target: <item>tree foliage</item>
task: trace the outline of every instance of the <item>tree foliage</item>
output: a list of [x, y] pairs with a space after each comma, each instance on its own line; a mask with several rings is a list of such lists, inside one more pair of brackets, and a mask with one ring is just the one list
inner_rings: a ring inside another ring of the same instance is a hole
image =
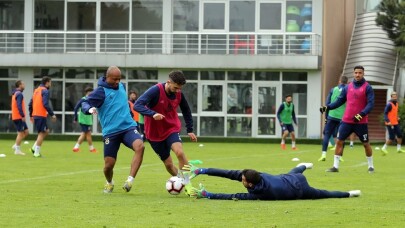
[[405, 58], [405, 1], [397, 0], [382, 0], [379, 6], [379, 11], [377, 14], [376, 22], [378, 26], [381, 26], [383, 30], [387, 33], [388, 37], [392, 40], [395, 46], [396, 50], [402, 58]]

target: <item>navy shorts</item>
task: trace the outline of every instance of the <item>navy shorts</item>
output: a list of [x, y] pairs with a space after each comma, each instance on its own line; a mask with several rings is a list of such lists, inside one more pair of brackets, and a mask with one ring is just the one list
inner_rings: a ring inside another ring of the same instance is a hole
[[19, 120], [15, 120], [13, 121], [17, 131], [20, 132], [22, 132], [26, 130], [27, 129], [28, 129], [26, 122], [21, 120], [20, 118]]
[[396, 135], [398, 139], [399, 138], [402, 138], [402, 133], [399, 125], [393, 125], [391, 126], [386, 126], [388, 131], [389, 137], [390, 140], [394, 140]]
[[342, 122], [339, 128], [338, 134], [337, 137], [338, 139], [343, 141], [350, 136], [350, 134], [354, 132], [358, 137], [360, 141], [364, 143], [369, 141], [368, 129], [368, 125], [366, 124], [351, 124], [343, 122]]
[[148, 141], [155, 152], [160, 158], [163, 161], [167, 159], [170, 155], [171, 147], [173, 143], [180, 142], [182, 143], [181, 137], [180, 137], [179, 133], [171, 133], [166, 139], [162, 141]]
[[282, 130], [282, 134], [284, 131], [288, 131], [289, 133], [294, 132], [294, 129], [293, 124], [284, 124], [281, 126]]
[[338, 129], [340, 125], [341, 121], [336, 120], [332, 119], [328, 119], [324, 129], [323, 134], [328, 137], [332, 136], [335, 137], [337, 136]]
[[80, 124], [81, 128], [82, 133], [83, 132], [87, 132], [91, 131], [91, 127], [93, 126], [90, 125]]
[[34, 128], [36, 129], [38, 133], [42, 132], [46, 132], [48, 129], [47, 123], [47, 119], [44, 117], [34, 117]]
[[104, 157], [112, 157], [116, 159], [118, 151], [119, 151], [120, 145], [122, 143], [127, 147], [133, 150], [133, 145], [132, 147], [133, 142], [137, 140], [138, 139], [142, 140], [142, 137], [136, 129], [137, 128], [133, 127], [128, 129], [109, 136], [103, 137], [104, 147]]

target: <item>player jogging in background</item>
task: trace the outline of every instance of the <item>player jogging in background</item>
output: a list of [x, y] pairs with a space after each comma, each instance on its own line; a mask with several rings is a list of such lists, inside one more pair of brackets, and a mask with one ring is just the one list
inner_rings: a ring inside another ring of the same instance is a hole
[[364, 66], [354, 66], [354, 79], [347, 87], [342, 90], [340, 95], [336, 101], [320, 108], [321, 114], [328, 110], [336, 109], [346, 102], [346, 107], [338, 133], [338, 139], [336, 143], [336, 149], [335, 151], [333, 167], [325, 171], [328, 172], [338, 172], [340, 159], [343, 153], [343, 147], [345, 139], [353, 132], [355, 133], [363, 144], [368, 164], [368, 173], [374, 173], [374, 169], [372, 151], [369, 141], [368, 128], [368, 115], [374, 107], [374, 92], [371, 86], [364, 78]]
[[[326, 154], [329, 141], [329, 140], [331, 136], [336, 137], [338, 128], [341, 122], [342, 117], [344, 113], [346, 107], [346, 103], [344, 103], [344, 104], [337, 108], [333, 110], [327, 111], [325, 114], [326, 123], [324, 128], [323, 135], [322, 148], [322, 152], [321, 157], [317, 160], [320, 161], [325, 161], [326, 159]], [[343, 89], [345, 88], [348, 81], [348, 78], [345, 76], [341, 76], [339, 80], [338, 86], [332, 88], [327, 98], [326, 103], [327, 104], [329, 104], [335, 102]]]
[[[177, 112], [177, 108], [180, 107], [186, 125], [187, 133], [192, 142], [196, 142], [197, 138], [193, 131], [193, 123], [191, 111], [184, 95], [180, 89], [187, 83], [185, 77], [182, 71], [175, 70], [169, 73], [169, 79], [164, 83], [160, 83], [151, 87], [143, 94], [139, 98], [135, 103], [134, 109], [144, 116], [145, 134], [152, 148], [164, 164], [167, 171], [173, 176], [182, 175], [174, 164], [170, 153], [171, 149], [175, 154], [178, 160], [180, 168], [189, 163], [197, 164], [201, 161], [188, 161], [184, 152], [180, 136], [181, 124]], [[185, 189], [187, 194], [191, 186], [187, 184]]]
[[23, 81], [19, 80], [14, 84], [16, 88], [12, 91], [11, 108], [12, 114], [11, 116], [17, 131], [17, 136], [15, 142], [15, 143], [12, 147], [14, 150], [14, 154], [17, 155], [26, 155], [21, 150], [20, 146], [22, 141], [28, 134], [28, 128], [26, 122], [25, 102], [24, 101], [23, 92], [25, 88], [25, 85]]
[[97, 114], [101, 125], [104, 145], [104, 175], [106, 179], [106, 183], [104, 187], [104, 193], [112, 193], [114, 188], [113, 174], [113, 170], [116, 163], [117, 156], [121, 143], [135, 152], [131, 162], [129, 175], [122, 188], [124, 191], [129, 192], [133, 186], [133, 182], [143, 161], [144, 146], [142, 138], [136, 129], [136, 123], [132, 118], [127, 100], [127, 94], [124, 84], [120, 82], [121, 78], [121, 72], [119, 68], [115, 66], [110, 66], [107, 71], [106, 76], [98, 78], [98, 86], [93, 92], [89, 94], [86, 100], [82, 104], [82, 111], [87, 114]]
[[386, 106], [384, 112], [384, 117], [385, 123], [389, 136], [389, 137], [386, 141], [381, 150], [385, 156], [388, 153], [387, 146], [391, 144], [393, 140], [397, 139], [397, 152], [400, 153], [405, 153], [405, 150], [401, 149], [402, 139], [402, 134], [401, 129], [399, 123], [400, 118], [398, 116], [398, 109], [397, 94], [395, 91], [391, 93], [391, 99]]
[[295, 150], [296, 148], [295, 135], [293, 123], [293, 121], [296, 126], [297, 122], [295, 113], [294, 109], [294, 105], [292, 102], [292, 97], [291, 95], [287, 95], [286, 97], [285, 95], [285, 102], [282, 103], [279, 108], [277, 112], [277, 118], [279, 121], [280, 125], [282, 129], [282, 134], [281, 147], [284, 151], [286, 149], [285, 142], [286, 138], [289, 134], [291, 135], [292, 145], [292, 149]]
[[34, 91], [32, 98], [29, 103], [29, 111], [30, 115], [33, 119], [34, 127], [38, 133], [37, 139], [32, 148], [31, 147], [31, 152], [33, 152], [33, 156], [37, 158], [41, 157], [40, 151], [43, 141], [46, 137], [48, 135], [49, 131], [47, 124], [47, 117], [48, 113], [52, 118], [52, 121], [55, 122], [56, 120], [56, 116], [53, 111], [50, 107], [49, 102], [49, 90], [51, 86], [51, 78], [45, 75], [42, 79], [41, 83]]
[[87, 97], [93, 90], [94, 89], [90, 87], [86, 87], [88, 88], [85, 88], [85, 96], [80, 99], [77, 103], [74, 109], [74, 123], [79, 122], [82, 131], [73, 149], [73, 152], [79, 152], [79, 148], [81, 143], [86, 139], [88, 143], [90, 152], [95, 153], [97, 152], [93, 145], [92, 141], [91, 128], [93, 124], [93, 116], [90, 114], [84, 114], [81, 110], [81, 106]]

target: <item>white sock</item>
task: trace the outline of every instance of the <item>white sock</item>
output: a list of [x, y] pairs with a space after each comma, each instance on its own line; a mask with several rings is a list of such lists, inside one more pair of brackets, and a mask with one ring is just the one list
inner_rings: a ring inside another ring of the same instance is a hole
[[386, 149], [387, 148], [387, 144], [384, 144], [382, 148], [382, 149]]
[[106, 181], [107, 184], [111, 184], [114, 185], [114, 181], [113, 180], [110, 182]]
[[285, 144], [285, 140], [283, 138], [281, 141], [281, 144]]
[[326, 153], [326, 151], [322, 151], [322, 156], [326, 156], [327, 151]]
[[333, 166], [338, 169], [339, 167], [340, 160], [341, 156], [337, 155], [334, 155], [334, 165]]
[[35, 150], [34, 154], [37, 155], [41, 154], [40, 153], [40, 146], [35, 146]]
[[367, 158], [368, 166], [369, 167], [373, 167], [374, 169], [373, 162], [373, 157], [371, 156], [369, 157], [365, 157]]
[[15, 147], [15, 151], [20, 151], [20, 149], [21, 151], [20, 146], [15, 145], [14, 149]]
[[350, 146], [353, 146], [354, 144], [354, 142], [352, 141], [350, 141]]
[[92, 150], [94, 149], [94, 146], [93, 145], [89, 145], [89, 149]]
[[80, 146], [80, 144], [76, 143], [74, 147], [75, 148], [79, 148]]
[[397, 144], [397, 150], [399, 151], [401, 148], [401, 144]]
[[294, 149], [295, 145], [295, 141], [292, 141], [292, 146]]
[[37, 142], [35, 141], [34, 146], [33, 144], [32, 148], [34, 151], [37, 145]]
[[129, 175], [127, 181], [131, 183], [133, 183], [134, 179], [134, 177], [130, 176]]

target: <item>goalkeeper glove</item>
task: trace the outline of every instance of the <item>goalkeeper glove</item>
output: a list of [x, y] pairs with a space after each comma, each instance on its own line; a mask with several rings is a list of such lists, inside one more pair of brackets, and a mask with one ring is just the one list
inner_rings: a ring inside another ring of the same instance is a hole
[[353, 117], [353, 121], [356, 122], [356, 123], [361, 121], [363, 117], [362, 116], [361, 114], [357, 114]]
[[190, 196], [195, 197], [198, 199], [201, 198], [208, 198], [209, 194], [205, 189], [205, 187], [200, 182], [198, 190], [197, 188], [192, 188]]
[[327, 107], [328, 106], [323, 106], [319, 109], [321, 113], [322, 115], [325, 111], [326, 113]]

